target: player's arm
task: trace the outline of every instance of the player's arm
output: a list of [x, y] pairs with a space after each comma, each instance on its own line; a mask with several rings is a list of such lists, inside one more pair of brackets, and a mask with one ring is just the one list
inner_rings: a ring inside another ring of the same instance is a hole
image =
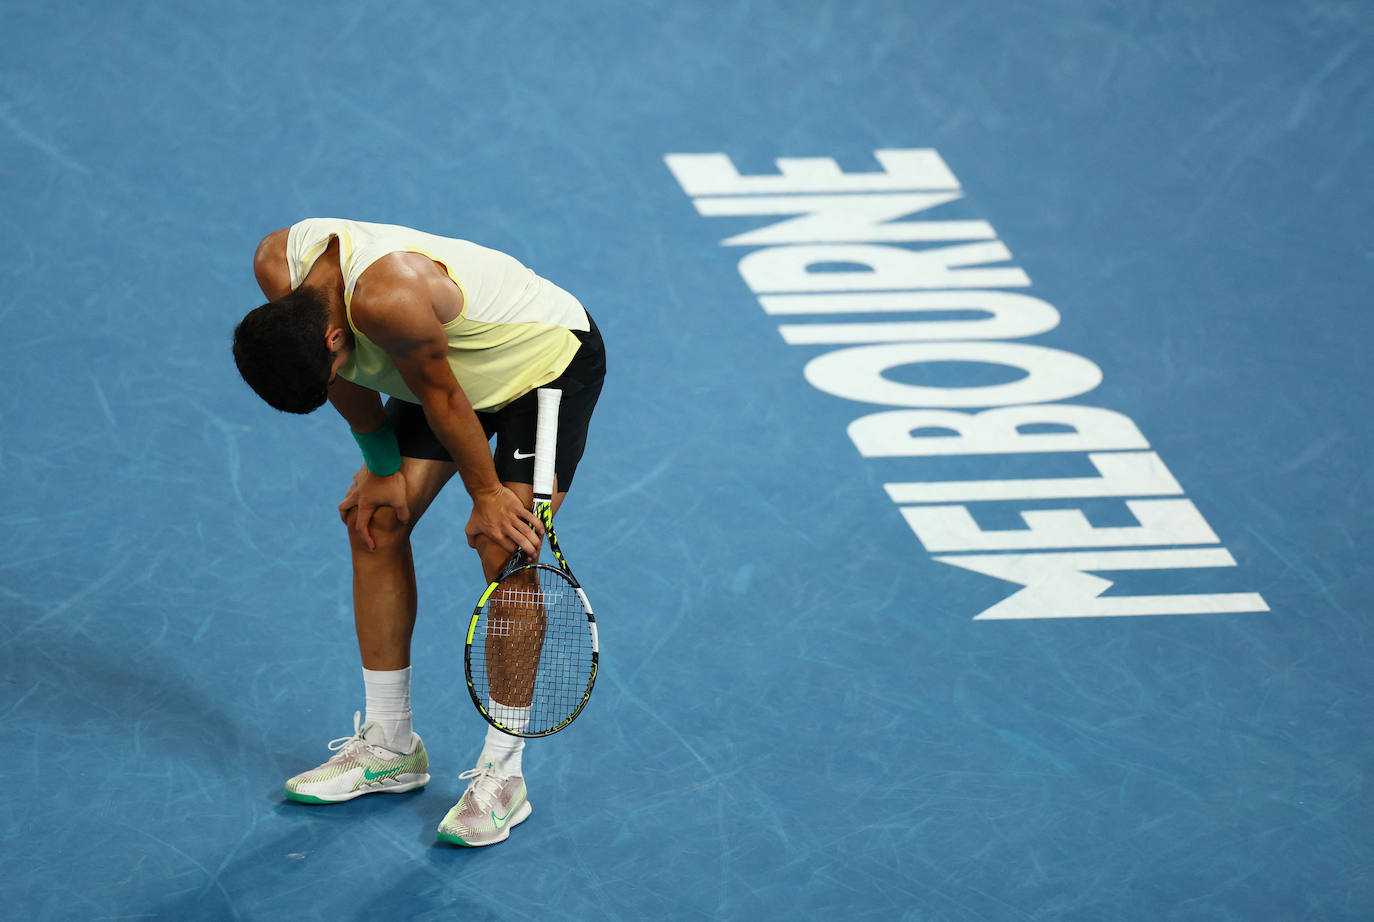
[[[401, 470], [387, 476], [374, 475], [365, 466], [356, 473], [352, 484], [338, 508], [340, 519], [347, 523], [349, 510], [357, 507], [353, 525], [369, 548], [376, 548], [370, 530], [373, 514], [381, 507], [392, 507], [399, 521], [405, 523], [410, 520], [407, 485]], [[355, 433], [364, 434], [375, 432], [383, 427], [387, 420], [379, 394], [336, 375], [327, 390], [330, 403]]]
[[490, 452], [488, 437], [447, 361], [448, 338], [435, 312], [427, 281], [402, 265], [382, 267], [369, 279], [365, 290], [355, 290], [352, 318], [360, 331], [389, 354], [411, 391], [420, 399], [429, 426], [457, 464], [459, 474], [473, 501], [473, 513], [466, 530], [471, 543], [479, 533], [487, 536], [509, 551], [518, 546], [533, 556], [538, 552], [543, 526], [526, 506], [500, 482]]
[[264, 237], [257, 247], [254, 257], [254, 273], [259, 286], [270, 302], [291, 293], [290, 274], [286, 256], [286, 251], [289, 228], [282, 228]]
[[328, 399], [337, 412], [348, 422], [352, 430], [361, 434], [373, 432], [381, 428], [387, 421], [382, 402], [377, 392], [336, 375], [328, 387]]

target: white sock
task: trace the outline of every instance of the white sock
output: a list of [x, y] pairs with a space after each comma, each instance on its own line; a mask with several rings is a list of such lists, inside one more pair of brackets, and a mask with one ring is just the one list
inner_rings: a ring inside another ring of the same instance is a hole
[[398, 670], [371, 670], [363, 668], [366, 697], [366, 713], [365, 722], [376, 722], [382, 729], [387, 740], [386, 747], [402, 754], [408, 754], [412, 747], [412, 712], [410, 706], [411, 666]]
[[[483, 749], [479, 759], [479, 765], [492, 764], [494, 773], [503, 777], [522, 775], [522, 754], [525, 743], [525, 738], [512, 736], [488, 725]], [[508, 706], [489, 699], [488, 710], [500, 722], [514, 730], [522, 730], [528, 726], [530, 708]]]

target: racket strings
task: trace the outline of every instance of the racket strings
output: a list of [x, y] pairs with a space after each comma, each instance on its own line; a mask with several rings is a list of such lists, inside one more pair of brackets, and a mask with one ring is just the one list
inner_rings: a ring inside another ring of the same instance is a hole
[[569, 581], [555, 571], [539, 568], [518, 571], [504, 579], [490, 596], [479, 619], [471, 650], [470, 671], [476, 693], [508, 707], [529, 708], [528, 724], [519, 730], [530, 735], [550, 731], [574, 714], [583, 701], [593, 676], [593, 640], [583, 599]]

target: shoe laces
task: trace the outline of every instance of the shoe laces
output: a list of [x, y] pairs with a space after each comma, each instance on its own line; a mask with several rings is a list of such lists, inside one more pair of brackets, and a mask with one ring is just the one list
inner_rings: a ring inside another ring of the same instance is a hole
[[354, 720], [354, 731], [352, 735], [331, 740], [328, 744], [328, 750], [338, 753], [329, 760], [336, 761], [351, 757], [356, 754], [359, 748], [367, 745], [361, 730], [361, 711], [355, 711]]
[[500, 794], [505, 779], [498, 777], [492, 770], [492, 763], [463, 772], [458, 776], [460, 780], [467, 780], [473, 782], [470, 786], [475, 804], [483, 811], [490, 811], [500, 804]]

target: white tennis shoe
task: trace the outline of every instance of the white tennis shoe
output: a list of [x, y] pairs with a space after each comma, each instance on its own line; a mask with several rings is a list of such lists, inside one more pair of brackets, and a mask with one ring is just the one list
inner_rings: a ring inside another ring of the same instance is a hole
[[503, 777], [496, 774], [493, 764], [489, 763], [462, 773], [459, 778], [470, 782], [464, 794], [440, 824], [437, 835], [439, 840], [462, 846], [473, 847], [495, 844], [508, 838], [511, 828], [527, 819], [531, 812], [523, 777], [518, 775]]
[[361, 712], [355, 712], [354, 735], [330, 741], [327, 748], [338, 751], [328, 761], [313, 769], [293, 777], [286, 782], [284, 794], [288, 798], [302, 803], [323, 804], [344, 802], [369, 793], [401, 793], [423, 787], [429, 780], [427, 754], [419, 735], [412, 733], [410, 752], [400, 753], [386, 747], [385, 733], [375, 721], [361, 727]]

